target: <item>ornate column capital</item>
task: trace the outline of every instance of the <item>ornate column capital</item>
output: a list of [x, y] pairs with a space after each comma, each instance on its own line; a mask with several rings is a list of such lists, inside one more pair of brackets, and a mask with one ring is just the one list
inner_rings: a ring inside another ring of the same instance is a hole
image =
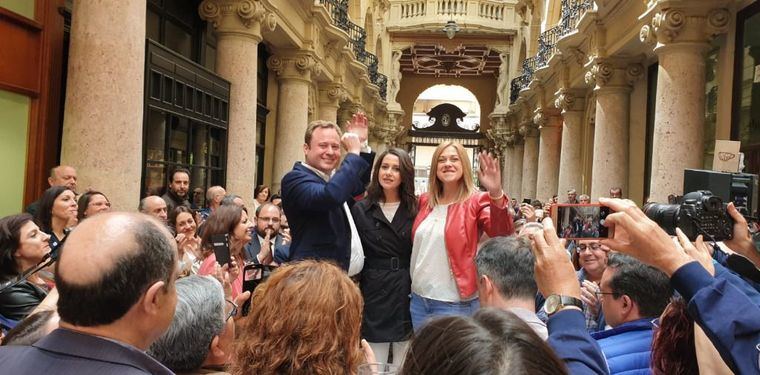
[[538, 132], [533, 120], [534, 119], [528, 119], [530, 120], [523, 121], [520, 125], [518, 131], [519, 134], [523, 137], [536, 137], [538, 136]]
[[319, 103], [324, 104], [331, 106], [338, 107], [340, 102], [348, 100], [348, 95], [344, 88], [339, 84], [330, 84], [325, 87], [324, 88], [320, 87], [319, 92]]
[[198, 9], [199, 14], [202, 19], [211, 22], [217, 33], [222, 36], [227, 35], [236, 35], [253, 38], [257, 42], [262, 41], [262, 25], [265, 30], [274, 31], [277, 25], [277, 19], [274, 13], [266, 9], [262, 1], [258, 0], [203, 0]]
[[705, 45], [716, 35], [727, 32], [731, 18], [731, 14], [728, 8], [729, 2], [724, 0], [704, 0], [674, 1], [656, 0], [656, 13], [649, 24], [643, 26], [640, 31], [639, 37], [642, 42], [655, 46], [655, 50], [669, 45], [682, 43], [696, 45]]
[[644, 71], [643, 65], [639, 63], [627, 63], [632, 59], [621, 57], [615, 58], [597, 58], [585, 76], [586, 83], [590, 85], [595, 85], [595, 90], [608, 88], [625, 89], [630, 89], [634, 82], [643, 75]]
[[555, 107], [561, 110], [563, 113], [571, 111], [583, 111], [585, 106], [585, 98], [583, 90], [561, 88], [555, 94]]
[[279, 54], [270, 56], [267, 61], [267, 67], [276, 73], [278, 79], [298, 79], [310, 82], [312, 74], [317, 75], [321, 72], [321, 68], [313, 57], [307, 53], [294, 53], [292, 54]]

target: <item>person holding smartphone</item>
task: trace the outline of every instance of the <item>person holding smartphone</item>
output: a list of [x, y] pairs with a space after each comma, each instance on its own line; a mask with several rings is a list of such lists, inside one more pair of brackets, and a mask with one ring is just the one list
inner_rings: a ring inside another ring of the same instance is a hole
[[[253, 224], [249, 221], [247, 211], [242, 207], [235, 205], [223, 205], [212, 214], [206, 222], [201, 239], [201, 246], [205, 257], [198, 271], [198, 275], [213, 275], [216, 271], [216, 263], [228, 267], [232, 286], [232, 296], [235, 297], [242, 292], [243, 282], [242, 270], [243, 266], [243, 249], [246, 244], [251, 241], [251, 228]], [[217, 240], [220, 236], [226, 240]]]
[[411, 234], [413, 222], [417, 212], [417, 199], [414, 193], [414, 168], [410, 157], [404, 150], [393, 148], [380, 154], [374, 167], [367, 197], [352, 207], [352, 212], [361, 240], [365, 256], [360, 285], [365, 307], [362, 324], [362, 335], [369, 343], [380, 362], [386, 362], [392, 343], [394, 363], [398, 364], [404, 357], [407, 344], [412, 332], [409, 298], [411, 291], [411, 281], [409, 269], [412, 246]]

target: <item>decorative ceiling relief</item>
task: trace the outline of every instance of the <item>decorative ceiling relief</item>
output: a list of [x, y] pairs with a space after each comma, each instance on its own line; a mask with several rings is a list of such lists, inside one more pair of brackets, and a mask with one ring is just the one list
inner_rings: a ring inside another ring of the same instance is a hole
[[402, 72], [438, 77], [462, 77], [484, 75], [498, 76], [501, 61], [499, 57], [500, 53], [485, 46], [471, 46], [459, 45], [448, 50], [441, 45], [433, 44], [424, 44], [414, 46], [404, 49], [400, 61]]

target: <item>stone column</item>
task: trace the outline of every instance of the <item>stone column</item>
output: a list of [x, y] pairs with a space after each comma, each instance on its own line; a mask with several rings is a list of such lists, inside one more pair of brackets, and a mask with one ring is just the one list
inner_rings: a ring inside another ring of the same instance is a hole
[[277, 25], [273, 14], [267, 11], [260, 0], [204, 0], [199, 7], [199, 12], [202, 19], [213, 23], [217, 37], [216, 72], [230, 82], [229, 125], [228, 129], [226, 191], [239, 195], [252, 207], [253, 194], [256, 183], [256, 144], [257, 78], [258, 46], [262, 39], [262, 24], [271, 30]]
[[332, 84], [323, 89], [319, 89], [319, 104], [318, 119], [337, 123], [339, 102], [346, 99], [346, 96], [341, 86], [336, 84]]
[[560, 91], [555, 103], [556, 107], [562, 110], [563, 123], [559, 170], [558, 193], [561, 196], [571, 189], [581, 190], [582, 180], [582, 157], [581, 153], [582, 139], [582, 127], [584, 104], [584, 94], [581, 90], [576, 91], [564, 89]]
[[537, 179], [539, 144], [538, 132], [533, 125], [531, 120], [521, 126], [520, 130], [520, 134], [524, 136], [524, 152], [522, 170], [522, 179], [521, 194], [522, 198], [528, 198], [533, 199], [537, 198]]
[[557, 194], [558, 184], [558, 172], [560, 160], [560, 152], [562, 129], [562, 120], [557, 110], [542, 110], [533, 118], [540, 131], [539, 151], [536, 194], [539, 200], [544, 201], [550, 199], [553, 195]]
[[521, 200], [525, 196], [522, 192], [523, 169], [524, 151], [524, 143], [522, 138], [518, 134], [515, 138], [514, 144], [512, 147], [512, 165], [510, 169], [512, 172], [509, 178], [510, 183], [508, 192], [510, 196]]
[[277, 109], [277, 127], [275, 145], [277, 153], [274, 163], [274, 170], [272, 186], [273, 191], [279, 191], [282, 177], [292, 169], [295, 162], [304, 158], [303, 149], [304, 140], [303, 136], [308, 125], [308, 113], [309, 91], [312, 72], [316, 70], [317, 66], [313, 58], [308, 54], [302, 53], [283, 55], [275, 55], [270, 57], [267, 63], [270, 70], [274, 71], [277, 75], [279, 86], [279, 93]]
[[669, 194], [683, 194], [683, 171], [687, 168], [703, 168], [705, 93], [705, 53], [710, 47], [710, 39], [717, 34], [726, 32], [732, 16], [727, 8], [728, 1], [696, 0], [670, 2], [659, 1], [656, 7], [658, 11], [651, 24], [643, 27], [640, 34], [642, 41], [652, 44], [659, 61], [654, 134], [653, 139], [652, 171], [650, 186], [650, 198], [655, 201], [664, 202]]
[[587, 83], [595, 84], [596, 102], [594, 144], [591, 189], [591, 199], [595, 200], [608, 195], [610, 187], [619, 186], [628, 192], [629, 126], [629, 120], [630, 94], [633, 81], [643, 73], [643, 66], [639, 64], [628, 65], [625, 58], [618, 59], [599, 59], [586, 76]]
[[61, 163], [75, 167], [78, 173], [80, 191], [90, 188], [104, 192], [110, 199], [115, 210], [134, 211], [139, 200], [142, 170], [143, 138], [142, 126], [143, 118], [145, 47], [146, 1], [77, 1], [73, 6], [65, 109], [62, 139]]

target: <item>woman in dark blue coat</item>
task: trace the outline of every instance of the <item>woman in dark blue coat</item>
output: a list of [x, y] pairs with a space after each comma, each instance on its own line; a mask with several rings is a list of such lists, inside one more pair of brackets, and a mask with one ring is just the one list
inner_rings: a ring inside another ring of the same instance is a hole
[[414, 167], [408, 154], [401, 149], [393, 148], [384, 152], [377, 158], [366, 198], [352, 207], [352, 215], [360, 235], [365, 256], [360, 285], [365, 304], [362, 326], [362, 335], [370, 344], [379, 362], [387, 361], [389, 349], [393, 344], [393, 359], [397, 364], [404, 358], [407, 342], [412, 332], [411, 320], [409, 307], [411, 288], [409, 268], [412, 246], [411, 232], [413, 221], [417, 213], [417, 200], [414, 194]]

